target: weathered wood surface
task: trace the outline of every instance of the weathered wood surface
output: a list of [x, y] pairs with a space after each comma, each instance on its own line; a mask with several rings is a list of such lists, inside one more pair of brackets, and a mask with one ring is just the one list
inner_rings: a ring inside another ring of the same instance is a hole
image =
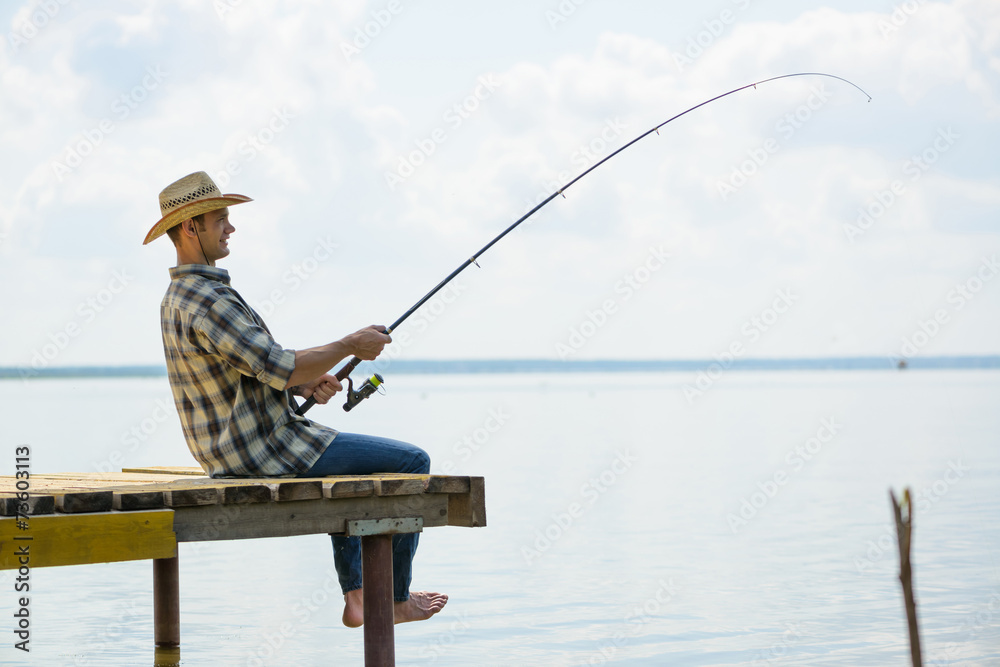
[[[0, 569], [17, 566], [3, 559], [13, 550], [14, 536], [30, 534], [45, 558], [32, 559], [32, 566], [58, 565], [169, 557], [176, 554], [176, 542], [240, 539], [345, 532], [348, 521], [396, 518], [419, 518], [425, 527], [486, 525], [484, 478], [432, 475], [385, 474], [304, 478], [213, 479], [195, 473], [199, 468], [132, 469], [113, 474], [89, 473], [32, 474], [27, 499], [18, 498], [15, 477], [0, 477], [0, 518], [0, 547]], [[28, 532], [19, 527], [27, 515]]]
[[290, 536], [331, 533], [345, 533], [347, 521], [354, 520], [404, 517], [422, 517], [425, 528], [452, 525], [448, 517], [449, 498], [448, 494], [422, 494], [404, 497], [381, 496], [265, 504], [213, 505], [175, 509], [174, 528], [179, 542], [193, 542]]
[[[37, 474], [32, 476], [25, 515], [101, 512], [112, 510], [131, 511], [211, 505], [302, 501], [325, 498], [336, 499], [372, 496], [407, 496], [421, 494], [470, 494], [470, 478], [435, 475], [380, 474], [365, 476], [336, 476], [317, 478], [262, 478], [216, 479], [194, 474], [197, 468], [169, 468], [163, 467], [144, 472], [129, 468], [121, 473], [65, 473]], [[0, 516], [15, 516], [22, 502], [17, 500], [14, 477], [0, 477]]]

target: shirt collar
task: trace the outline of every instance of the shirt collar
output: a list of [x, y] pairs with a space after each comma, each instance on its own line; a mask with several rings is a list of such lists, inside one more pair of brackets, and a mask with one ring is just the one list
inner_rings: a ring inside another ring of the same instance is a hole
[[205, 264], [189, 264], [172, 267], [168, 270], [172, 281], [188, 275], [195, 275], [200, 276], [229, 285], [230, 283], [230, 277], [228, 271], [222, 268], [210, 266]]

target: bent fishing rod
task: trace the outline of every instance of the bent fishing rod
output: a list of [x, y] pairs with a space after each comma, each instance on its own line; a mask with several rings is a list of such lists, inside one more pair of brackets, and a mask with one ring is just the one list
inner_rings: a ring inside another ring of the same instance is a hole
[[[695, 105], [644, 132], [597, 162], [549, 195], [528, 212], [514, 222], [471, 256], [426, 294], [384, 331], [389, 335], [410, 316], [471, 264], [479, 265], [477, 259], [498, 242], [531, 216], [558, 196], [563, 195], [566, 190], [601, 165], [639, 141], [654, 132], [658, 134], [660, 129], [667, 124], [699, 108], [720, 99], [749, 88], [780, 79], [804, 76], [818, 76], [836, 79], [851, 85], [862, 93], [871, 101], [871, 96], [856, 84], [844, 78], [830, 74], [818, 72], [801, 72], [771, 77], [736, 88]], [[368, 378], [358, 390], [354, 390], [350, 373], [361, 363], [361, 359], [355, 356], [336, 372], [335, 377], [341, 381], [348, 379], [347, 397], [344, 406], [344, 411], [349, 411], [359, 403], [373, 394], [385, 382], [377, 372]], [[303, 415], [317, 402], [310, 396], [296, 411], [298, 415]]]

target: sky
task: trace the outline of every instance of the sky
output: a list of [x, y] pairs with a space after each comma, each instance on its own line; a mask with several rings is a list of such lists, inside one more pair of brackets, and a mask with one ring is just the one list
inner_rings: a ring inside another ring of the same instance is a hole
[[419, 3], [405, 0], [314, 2], [48, 0], [4, 3], [0, 13], [0, 279], [4, 285], [2, 365], [28, 368], [163, 363], [158, 307], [176, 257], [166, 236], [145, 247], [141, 240], [159, 218], [158, 192], [193, 171], [207, 171], [223, 191], [255, 199], [231, 209], [231, 255], [219, 262], [285, 348], [322, 345], [369, 324], [388, 324], [518, 217], [613, 150], [689, 107], [745, 84], [793, 72], [823, 72], [851, 81], [815, 76], [780, 79], [728, 96], [670, 123], [605, 163], [544, 207], [396, 330], [391, 358], [704, 359], [770, 357], [982, 355], [1000, 353], [1000, 141], [1000, 6], [992, 0], [829, 3], [737, 0], [701, 3], [589, 0]]

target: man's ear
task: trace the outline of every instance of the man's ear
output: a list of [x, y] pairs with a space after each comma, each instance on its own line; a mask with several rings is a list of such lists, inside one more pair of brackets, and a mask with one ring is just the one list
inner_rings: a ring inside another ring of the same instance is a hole
[[183, 233], [189, 236], [195, 236], [194, 222], [192, 218], [188, 218], [180, 223]]

